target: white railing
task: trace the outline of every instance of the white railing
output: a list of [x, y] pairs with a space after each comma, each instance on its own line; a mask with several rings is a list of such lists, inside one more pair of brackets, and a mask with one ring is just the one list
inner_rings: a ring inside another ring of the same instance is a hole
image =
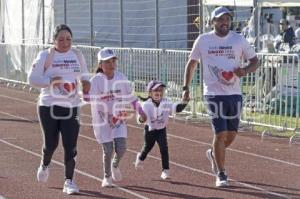
[[[292, 131], [297, 131], [299, 127], [300, 101], [300, 84], [299, 79], [300, 75], [299, 54], [281, 54], [257, 53], [260, 61], [260, 66], [255, 73], [248, 74], [247, 77], [242, 78], [241, 85], [243, 93], [244, 105], [243, 114], [241, 120], [245, 123], [265, 127], [266, 129], [273, 128]], [[152, 79], [159, 79], [163, 81], [167, 84], [167, 90], [166, 95], [173, 100], [179, 100], [181, 97], [184, 74], [184, 68], [188, 58], [189, 51], [155, 49], [129, 48], [112, 48], [116, 53], [118, 57], [118, 69], [126, 75], [135, 85], [135, 90], [139, 95], [145, 93], [145, 88], [148, 81]], [[21, 83], [26, 85], [26, 81], [27, 73], [38, 52], [50, 46], [34, 45], [22, 45], [0, 44], [0, 75], [2, 82], [10, 80], [14, 83]], [[205, 108], [202, 101], [202, 77], [200, 67], [197, 68], [193, 81], [191, 95], [192, 99], [186, 111], [192, 115], [205, 115]], [[93, 74], [97, 66], [97, 53], [102, 48], [87, 46], [74, 46], [81, 50], [85, 57], [90, 72]], [[20, 52], [19, 56], [13, 57], [11, 52]]]

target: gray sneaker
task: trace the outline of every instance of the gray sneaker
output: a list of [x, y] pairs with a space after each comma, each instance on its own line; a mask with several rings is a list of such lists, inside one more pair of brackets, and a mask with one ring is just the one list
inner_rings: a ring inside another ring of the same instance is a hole
[[212, 173], [216, 175], [218, 174], [218, 171], [217, 166], [214, 159], [212, 152], [212, 149], [208, 149], [206, 152], [206, 156], [210, 162], [211, 164]]

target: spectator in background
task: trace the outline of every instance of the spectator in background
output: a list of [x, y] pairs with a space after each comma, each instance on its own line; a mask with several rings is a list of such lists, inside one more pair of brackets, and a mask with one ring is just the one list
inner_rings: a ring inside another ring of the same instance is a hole
[[300, 54], [300, 28], [299, 26], [297, 30], [296, 28], [295, 35], [295, 42], [296, 44], [292, 47], [290, 51], [291, 53], [295, 53]]
[[242, 26], [241, 22], [236, 22], [235, 29], [236, 32], [240, 34], [241, 34], [242, 30]]
[[293, 29], [292, 26], [290, 26], [288, 21], [285, 19], [281, 19], [279, 23], [280, 29], [280, 33], [279, 38], [277, 35], [277, 38], [275, 42], [275, 48], [278, 50], [281, 44], [284, 43], [288, 43], [290, 49], [295, 43], [295, 34]]
[[300, 27], [298, 27], [295, 32], [296, 42], [298, 44], [300, 44]]
[[247, 19], [246, 25], [242, 30], [241, 34], [243, 35], [250, 44], [254, 44], [255, 40], [255, 32], [254, 21], [253, 14], [249, 19], [248, 21]]
[[262, 32], [263, 30], [263, 34], [265, 34], [269, 35], [269, 39], [272, 35], [274, 37], [279, 34], [278, 33], [277, 26], [275, 26], [273, 19], [273, 14], [271, 13], [265, 13], [264, 18], [264, 22], [262, 27], [261, 28]]

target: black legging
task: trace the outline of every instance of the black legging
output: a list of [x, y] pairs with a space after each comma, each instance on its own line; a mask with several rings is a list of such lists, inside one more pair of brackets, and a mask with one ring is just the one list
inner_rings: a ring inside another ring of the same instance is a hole
[[44, 139], [43, 152], [43, 157], [42, 159], [43, 165], [47, 166], [50, 164], [52, 156], [59, 143], [59, 132], [61, 132], [62, 139], [64, 151], [65, 177], [67, 179], [72, 179], [73, 177], [75, 166], [75, 162], [74, 157], [76, 156], [77, 152], [76, 148], [79, 131], [78, 111], [78, 107], [72, 108], [68, 108], [57, 106], [38, 106], [38, 113], [40, 120], [41, 125]]
[[146, 159], [147, 155], [152, 149], [156, 142], [158, 143], [160, 150], [162, 162], [162, 169], [169, 169], [169, 161], [168, 146], [167, 141], [166, 128], [165, 128], [158, 130], [153, 130], [149, 131], [148, 128], [147, 124], [145, 127], [144, 142], [144, 144], [140, 157], [139, 157], [142, 161]]

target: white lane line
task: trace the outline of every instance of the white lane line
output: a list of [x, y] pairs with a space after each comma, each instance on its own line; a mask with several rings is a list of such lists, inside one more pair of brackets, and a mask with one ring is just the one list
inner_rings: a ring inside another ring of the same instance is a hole
[[36, 121], [28, 119], [29, 118], [25, 118], [20, 116], [13, 115], [9, 113], [1, 111], [0, 110], [0, 114], [6, 115], [11, 117], [19, 119], [25, 121], [32, 122], [32, 123], [36, 122]]
[[[252, 156], [268, 160], [281, 163], [290, 165], [291, 166], [300, 167], [300, 164], [295, 163], [282, 160], [270, 157], [257, 154], [243, 151], [235, 149], [229, 148], [226, 149], [228, 150], [239, 153], [246, 155]], [[204, 142], [200, 141], [194, 140], [187, 138], [179, 136], [178, 136], [171, 134], [168, 133], [167, 135], [170, 137], [171, 137], [187, 141], [195, 143], [204, 145], [211, 146], [211, 144], [209, 143]], [[143, 130], [144, 128], [138, 126], [130, 125], [132, 124], [128, 124], [126, 125], [132, 128], [139, 129]], [[91, 117], [90, 115], [82, 114], [81, 114], [82, 116]]]
[[[300, 164], [295, 163], [282, 160], [270, 157], [257, 154], [243, 151], [235, 149], [229, 148], [226, 149], [237, 153], [239, 153], [250, 156], [257, 157], [263, 159], [272, 161], [284, 164], [287, 164], [291, 166], [300, 167]], [[204, 142], [190, 139], [184, 137], [173, 135], [168, 133], [168, 136], [171, 137], [187, 141], [191, 142], [208, 146], [212, 146], [210, 145], [212, 144]], [[7, 96], [3, 95], [0, 95], [0, 97], [3, 97], [18, 101], [24, 102], [36, 105], [37, 104], [30, 101], [24, 100], [17, 98]], [[143, 129], [143, 128], [129, 124], [128, 125], [129, 127], [137, 129]], [[83, 116], [91, 118], [91, 116], [86, 114], [81, 114], [81, 116]], [[8, 112], [7, 114], [9, 114]], [[31, 121], [30, 119], [29, 121]]]
[[36, 102], [32, 102], [32, 101], [25, 100], [18, 98], [8, 96], [4, 95], [0, 95], [0, 97], [1, 97], [5, 98], [10, 99], [21, 102], [28, 103], [36, 105]]
[[[280, 194], [275, 192], [269, 191], [265, 189], [245, 183], [237, 181], [233, 179], [229, 178], [229, 180], [233, 182], [242, 186], [246, 187], [259, 191], [263, 192], [270, 195], [278, 196], [284, 198], [290, 199], [291, 197], [286, 195]], [[190, 167], [186, 165], [171, 161], [170, 160], [170, 164], [175, 165], [175, 166], [189, 170], [214, 177], [215, 177], [215, 175], [209, 172], [191, 167]], [[79, 135], [79, 136], [91, 141], [97, 142], [98, 141], [94, 138], [87, 136], [83, 135]], [[147, 157], [149, 157], [153, 159], [161, 161], [161, 159], [152, 155], [148, 155]], [[140, 152], [131, 149], [128, 149], [126, 150], [130, 152], [136, 154]]]
[[[265, 189], [255, 186], [245, 183], [240, 182], [233, 179], [228, 179], [231, 180], [231, 181], [246, 187], [251, 188], [255, 190], [261, 191], [271, 195], [279, 196], [285, 198], [291, 198], [288, 196], [284, 195], [274, 192], [269, 191]], [[200, 173], [211, 176], [215, 176], [209, 172], [205, 171], [190, 167], [189, 166], [178, 163], [171, 161], [170, 160], [170, 164], [172, 164], [178, 166], [178, 167], [186, 169]], [[80, 137], [96, 142], [98, 141], [94, 138], [87, 136], [79, 134]], [[149, 157], [157, 160], [161, 160], [160, 158], [150, 155], [148, 155]], [[127, 151], [137, 154], [138, 152], [138, 151], [127, 149]], [[92, 177], [92, 178], [97, 180], [102, 181], [102, 180], [96, 177]], [[39, 157], [42, 156], [38, 154], [30, 151], [31, 155], [33, 153], [39, 156]], [[5, 142], [7, 142], [1, 139], [0, 140], [0, 141]], [[27, 118], [19, 117], [25, 119]], [[62, 164], [61, 162], [60, 164]], [[90, 175], [89, 173], [88, 175]]]
[[[42, 155], [32, 151], [19, 146], [6, 141], [2, 139], [0, 139], [0, 143], [1, 142], [15, 148], [30, 154], [41, 158], [42, 156]], [[113, 186], [120, 190], [121, 190], [138, 198], [143, 199], [150, 199], [146, 197], [137, 193], [124, 188], [119, 186], [115, 184], [113, 184]], [[102, 179], [99, 178], [93, 175], [88, 173], [81, 170], [75, 169], [75, 172], [89, 178], [102, 182]], [[51, 162], [63, 167], [64, 167], [64, 165], [63, 163], [52, 159]]]

